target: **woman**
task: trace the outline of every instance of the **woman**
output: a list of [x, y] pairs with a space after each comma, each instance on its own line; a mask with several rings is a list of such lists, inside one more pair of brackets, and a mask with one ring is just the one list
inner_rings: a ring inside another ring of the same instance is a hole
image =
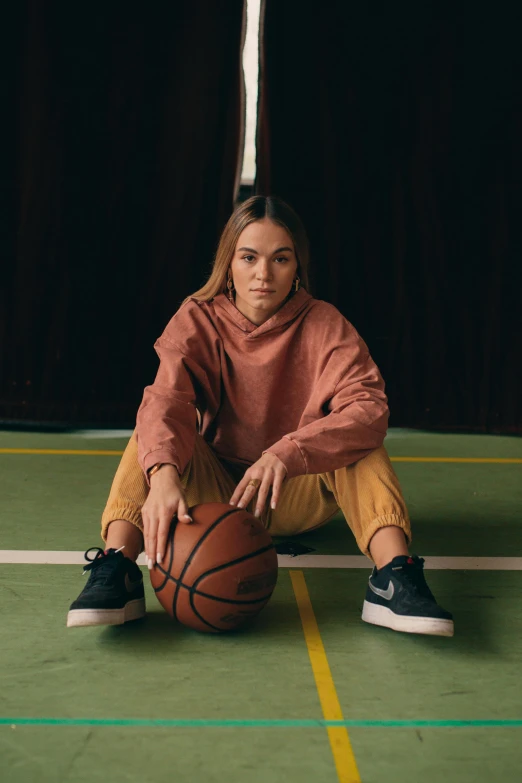
[[383, 444], [389, 416], [383, 380], [357, 330], [331, 305], [308, 294], [308, 245], [303, 225], [290, 207], [277, 198], [256, 196], [238, 206], [223, 231], [209, 281], [182, 304], [154, 346], [161, 361], [154, 384], [145, 388], [135, 431], [120, 462], [102, 520], [102, 536], [107, 544], [85, 568], [91, 572], [87, 585], [69, 610], [68, 625], [119, 624], [145, 615], [142, 573], [134, 562], [144, 547], [149, 569], [162, 560], [172, 516], [190, 525], [189, 507], [198, 503], [218, 501], [249, 508], [274, 535], [293, 535], [323, 525], [341, 508], [361, 550], [374, 561], [363, 609], [364, 621], [408, 632], [453, 636], [453, 618], [437, 604], [424, 579], [422, 559], [409, 556], [410, 522], [400, 486]]

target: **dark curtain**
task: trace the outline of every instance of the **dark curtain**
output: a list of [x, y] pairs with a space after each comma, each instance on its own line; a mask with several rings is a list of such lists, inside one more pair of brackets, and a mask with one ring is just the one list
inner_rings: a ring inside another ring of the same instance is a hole
[[153, 380], [158, 363], [152, 345], [185, 296], [200, 287], [208, 275], [220, 234], [232, 210], [236, 194], [243, 133], [241, 51], [243, 37], [243, 0], [171, 0], [157, 3], [117, 2], [91, 4], [34, 1], [13, 3], [4, 26], [2, 185], [2, 270], [0, 330], [0, 420], [133, 425], [144, 387]]
[[522, 85], [521, 5], [504, 3], [402, 2], [304, 4], [298, 0], [266, 0], [261, 59], [256, 193], [280, 195], [300, 213], [310, 235], [314, 265], [314, 294], [335, 304], [363, 335], [386, 380], [391, 412], [390, 425], [483, 432], [522, 433], [522, 306]]

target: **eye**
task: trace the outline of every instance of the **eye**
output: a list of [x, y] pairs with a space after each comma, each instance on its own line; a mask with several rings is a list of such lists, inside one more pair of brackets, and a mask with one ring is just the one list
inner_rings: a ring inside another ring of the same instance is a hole
[[248, 262], [246, 263], [252, 263], [247, 259], [254, 259], [254, 256], [250, 255], [242, 257], [244, 258], [242, 259]]
[[284, 262], [288, 261], [288, 258], [286, 257], [279, 257], [275, 259], [273, 259], [277, 262], [279, 261]]

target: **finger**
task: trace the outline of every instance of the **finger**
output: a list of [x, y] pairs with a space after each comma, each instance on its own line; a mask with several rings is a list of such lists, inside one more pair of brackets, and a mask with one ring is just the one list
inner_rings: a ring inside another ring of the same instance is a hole
[[177, 513], [178, 519], [185, 524], [189, 524], [193, 521], [191, 516], [190, 516], [187, 504], [185, 498], [181, 498], [179, 502]]
[[247, 485], [244, 491], [242, 496], [237, 504], [237, 508], [245, 508], [250, 502], [255, 495], [258, 489], [252, 485]]
[[160, 551], [159, 542], [159, 530], [166, 530], [167, 536], [172, 521], [173, 515], [168, 509], [163, 509], [158, 516], [158, 524], [156, 528], [154, 538], [149, 538], [151, 549], [151, 557], [153, 566], [155, 565], [158, 559], [158, 552], [163, 557], [165, 549], [165, 544]]
[[157, 529], [159, 524], [159, 520], [157, 514], [154, 514], [149, 517], [149, 522], [147, 532], [145, 538], [145, 550], [147, 561], [147, 566], [150, 571], [153, 568], [156, 556], [156, 549]]
[[259, 489], [254, 514], [258, 518], [261, 516], [262, 512], [265, 507], [268, 493], [272, 484], [273, 477], [268, 471]]
[[172, 517], [168, 516], [165, 516], [158, 525], [156, 547], [156, 562], [161, 565], [165, 553], [168, 535], [171, 527]]
[[229, 502], [230, 505], [236, 505], [241, 497], [248, 483], [249, 478], [245, 477], [239, 482]]
[[287, 473], [281, 472], [283, 473], [276, 472], [272, 487], [271, 509], [275, 509], [279, 500], [282, 486]]

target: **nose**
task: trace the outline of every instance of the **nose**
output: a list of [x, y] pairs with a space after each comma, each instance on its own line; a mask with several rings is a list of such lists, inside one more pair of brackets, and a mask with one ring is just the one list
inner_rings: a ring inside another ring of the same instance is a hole
[[272, 275], [269, 261], [264, 260], [259, 262], [257, 266], [256, 273], [256, 278], [261, 281], [266, 281], [271, 279]]

